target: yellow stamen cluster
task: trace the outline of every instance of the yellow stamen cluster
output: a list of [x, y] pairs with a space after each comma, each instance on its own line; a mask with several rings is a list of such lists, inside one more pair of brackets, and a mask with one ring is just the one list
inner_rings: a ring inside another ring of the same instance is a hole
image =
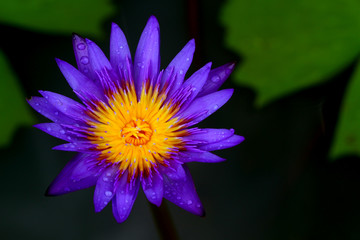
[[88, 140], [96, 146], [96, 150], [101, 152], [98, 160], [119, 164], [119, 171], [129, 170], [129, 177], [135, 177], [141, 174], [145, 176], [148, 175], [151, 169], [159, 164], [166, 165], [165, 160], [171, 159], [171, 154], [184, 148], [184, 143], [180, 137], [187, 135], [187, 131], [183, 129], [182, 120], [177, 117], [173, 117], [179, 110], [177, 106], [172, 106], [170, 101], [165, 103], [166, 95], [164, 91], [159, 92], [158, 87], [144, 87], [138, 101], [134, 86], [128, 83], [127, 86], [109, 94], [109, 103], [99, 102], [88, 114], [94, 120], [88, 121]]

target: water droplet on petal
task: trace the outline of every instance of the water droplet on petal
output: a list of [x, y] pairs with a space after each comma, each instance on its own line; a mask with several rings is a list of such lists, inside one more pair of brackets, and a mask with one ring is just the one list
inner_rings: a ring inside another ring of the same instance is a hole
[[58, 115], [60, 113], [56, 111], [55, 114], [56, 115]]
[[187, 204], [190, 205], [193, 203], [191, 200], [188, 200]]
[[61, 135], [62, 134], [65, 134], [65, 131], [64, 130], [60, 130]]
[[85, 65], [89, 63], [89, 58], [85, 56], [84, 56], [80, 58], [80, 62]]
[[50, 131], [53, 130], [49, 127], [47, 127], [47, 131]]
[[181, 75], [185, 72], [182, 70], [180, 70], [179, 73]]
[[182, 198], [179, 196], [178, 195], [177, 200], [180, 200]]
[[218, 105], [214, 105], [213, 109], [214, 107], [214, 110], [216, 110], [220, 107]]
[[216, 82], [220, 81], [220, 77], [217, 75], [216, 75], [212, 77], [211, 80], [212, 82], [216, 83]]
[[202, 206], [199, 204], [197, 204], [196, 207], [200, 208]]
[[110, 181], [109, 180], [109, 178], [107, 177], [103, 177], [103, 181], [106, 182]]
[[87, 46], [83, 43], [79, 43], [77, 46], [78, 50], [84, 50], [86, 47]]
[[110, 197], [114, 194], [110, 191], [105, 191], [105, 195], [108, 197]]

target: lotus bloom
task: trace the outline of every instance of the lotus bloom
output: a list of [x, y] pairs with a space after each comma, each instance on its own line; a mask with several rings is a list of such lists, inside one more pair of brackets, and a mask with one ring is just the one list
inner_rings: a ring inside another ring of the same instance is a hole
[[234, 130], [191, 127], [212, 114], [228, 101], [233, 93], [233, 89], [217, 90], [233, 70], [234, 64], [228, 64], [211, 70], [211, 63], [208, 63], [184, 81], [185, 74], [190, 66], [195, 48], [194, 40], [190, 40], [165, 69], [160, 71], [159, 38], [159, 24], [153, 15], [148, 21], [139, 41], [133, 62], [124, 33], [116, 24], [112, 24], [110, 43], [110, 61], [93, 41], [74, 35], [73, 46], [78, 69], [61, 60], [56, 59], [60, 70], [82, 103], [78, 102], [59, 94], [47, 91], [40, 91], [41, 97], [32, 97], [28, 102], [33, 108], [53, 122], [39, 124], [35, 126], [48, 134], [69, 142], [53, 148], [57, 150], [78, 152], [76, 156], [68, 163], [48, 188], [47, 195], [59, 195], [95, 186], [94, 199], [95, 212], [100, 212], [111, 200], [114, 218], [120, 223], [127, 220], [141, 184], [148, 201], [159, 206], [163, 198], [196, 215], [205, 215], [187, 166], [187, 162], [220, 162], [225, 160], [209, 151], [232, 147], [242, 142], [245, 138], [234, 134]]

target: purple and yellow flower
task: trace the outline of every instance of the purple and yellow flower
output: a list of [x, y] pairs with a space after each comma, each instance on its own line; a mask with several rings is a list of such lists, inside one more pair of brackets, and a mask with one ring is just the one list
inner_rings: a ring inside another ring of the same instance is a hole
[[82, 103], [78, 102], [59, 94], [47, 91], [40, 91], [41, 97], [32, 97], [28, 102], [33, 108], [53, 122], [37, 124], [36, 127], [53, 136], [69, 142], [55, 147], [56, 150], [73, 151], [78, 153], [64, 168], [47, 190], [47, 195], [59, 195], [95, 186], [94, 199], [95, 211], [100, 212], [111, 200], [114, 218], [120, 223], [127, 219], [137, 195], [140, 185], [149, 201], [160, 207], [163, 198], [194, 214], [202, 216], [204, 211], [187, 166], [187, 162], [220, 162], [226, 160], [210, 152], [231, 147], [243, 142], [244, 138], [234, 134], [234, 129], [201, 129], [193, 126], [208, 117], [228, 101], [233, 93], [232, 89], [217, 90], [233, 71], [234, 64], [227, 64], [211, 70], [211, 63], [207, 64], [184, 81], [185, 75], [192, 61], [195, 45], [194, 40], [190, 40], [165, 69], [160, 71], [159, 36], [159, 24], [153, 15], [148, 21], [139, 41], [133, 62], [124, 33], [116, 24], [112, 24], [110, 43], [110, 62], [95, 42], [73, 35], [73, 45], [78, 69], [64, 61], [57, 59], [57, 63], [62, 73]]

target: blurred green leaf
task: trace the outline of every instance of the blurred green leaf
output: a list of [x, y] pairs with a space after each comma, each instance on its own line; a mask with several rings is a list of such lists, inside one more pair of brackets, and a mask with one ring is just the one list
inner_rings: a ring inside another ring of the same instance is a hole
[[5, 0], [0, 2], [0, 22], [33, 30], [45, 32], [68, 34], [74, 32], [98, 35], [102, 33], [101, 24], [104, 19], [115, 12], [115, 7], [111, 4], [111, 0], [25, 0]]
[[221, 19], [226, 31], [226, 45], [244, 58], [244, 62], [235, 73], [236, 82], [253, 88], [257, 91], [256, 105], [261, 106], [269, 102], [303, 88], [318, 84], [325, 80], [351, 62], [359, 54], [360, 44], [360, 1], [354, 0], [316, 0], [302, 0], [298, 1], [278, 0], [269, 1], [257, 0], [229, 0], [222, 11]]
[[333, 143], [332, 147], [330, 151], [330, 158], [333, 160], [340, 157], [347, 155], [355, 155], [360, 156], [360, 111], [359, 107], [360, 103], [360, 62], [359, 60], [356, 71], [353, 76], [347, 88], [345, 97], [343, 101], [337, 126], [335, 132]]
[[7, 61], [6, 57], [0, 49], [0, 113], [0, 132], [1, 130], [0, 139], [0, 147], [5, 146], [10, 143], [12, 135], [19, 126], [32, 124], [34, 121], [32, 116], [26, 103], [25, 98], [22, 92], [17, 79], [10, 66]]

